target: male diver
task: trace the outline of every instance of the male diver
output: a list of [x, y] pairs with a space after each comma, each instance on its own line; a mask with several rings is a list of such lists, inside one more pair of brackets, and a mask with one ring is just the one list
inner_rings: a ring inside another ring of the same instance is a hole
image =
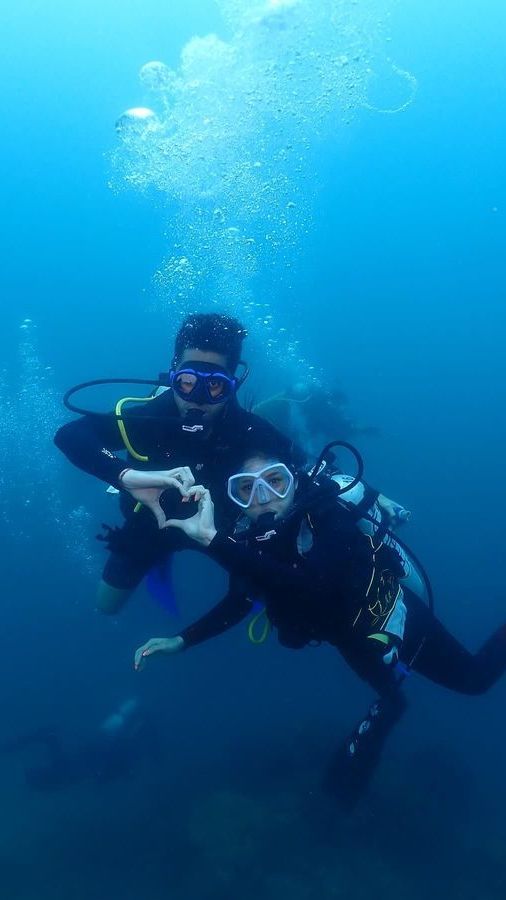
[[107, 540], [109, 552], [97, 598], [98, 608], [105, 613], [117, 614], [145, 576], [168, 559], [174, 551], [195, 546], [182, 532], [163, 528], [167, 516], [193, 514], [189, 507], [181, 504], [194, 482], [193, 474], [212, 491], [220, 527], [227, 527], [231, 507], [224, 489], [227, 477], [247, 450], [270, 434], [288, 448], [288, 442], [267, 422], [242, 408], [237, 401], [237, 392], [247, 374], [247, 366], [243, 375], [237, 375], [245, 330], [237, 320], [225, 314], [190, 314], [183, 322], [176, 337], [168, 389], [139, 405], [122, 410], [121, 415], [86, 415], [61, 427], [55, 437], [56, 445], [74, 465], [120, 491], [120, 505], [126, 521], [121, 528], [109, 529]]
[[252, 613], [254, 600], [262, 599], [269, 624], [277, 628], [279, 643], [296, 650], [314, 642], [327, 642], [335, 646], [355, 672], [378, 692], [380, 698], [336, 755], [327, 781], [346, 807], [352, 807], [372, 775], [385, 740], [406, 706], [401, 681], [410, 668], [438, 684], [463, 694], [481, 694], [488, 690], [506, 670], [506, 627], [500, 627], [475, 655], [466, 650], [446, 629], [417, 594], [423, 594], [422, 580], [412, 580], [409, 561], [394, 540], [375, 522], [367, 534], [357, 527], [356, 516], [339, 493], [338, 480], [319, 476], [315, 481], [293, 467], [290, 457], [266, 441], [252, 454], [246, 454], [239, 472], [228, 479], [228, 495], [242, 512], [233, 532], [216, 527], [210, 491], [196, 485], [188, 492], [198, 500], [198, 513], [184, 520], [171, 519], [166, 526], [180, 530], [207, 550], [207, 554], [231, 573], [229, 593], [218, 605], [175, 637], [150, 640], [136, 651], [134, 664], [139, 670], [153, 653], [176, 653], [222, 633]]

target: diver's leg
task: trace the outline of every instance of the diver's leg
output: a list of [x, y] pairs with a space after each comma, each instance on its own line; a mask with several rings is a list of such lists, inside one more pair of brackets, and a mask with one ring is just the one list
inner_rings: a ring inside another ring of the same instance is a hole
[[109, 557], [106, 562], [96, 596], [96, 608], [107, 615], [115, 615], [120, 612], [153, 565], [161, 560], [168, 551], [165, 546], [168, 543], [165, 532], [160, 532], [154, 521], [139, 513], [126, 521], [122, 528], [111, 530], [106, 542], [110, 551]]
[[399, 687], [396, 692], [378, 698], [356, 725], [353, 730], [337, 749], [327, 770], [324, 781], [324, 789], [330, 793], [346, 811], [351, 812], [367, 790], [377, 769], [388, 738], [404, 713], [407, 703]]
[[117, 615], [123, 608], [135, 589], [136, 585], [131, 588], [125, 589], [115, 587], [102, 578], [98, 586], [96, 597], [96, 606], [97, 610], [107, 615]]
[[405, 603], [407, 611], [404, 638], [401, 650], [401, 660], [415, 671], [437, 684], [459, 693], [470, 694], [480, 694], [485, 692], [506, 672], [506, 626], [501, 627], [491, 636], [477, 653], [473, 654], [462, 645], [429, 610], [428, 606], [410, 592], [405, 591]]
[[506, 672], [506, 626], [501, 627], [490, 637], [476, 654], [470, 653], [437, 619], [433, 619], [430, 630], [420, 651], [413, 665], [415, 670], [437, 684], [457, 692], [471, 695], [484, 693]]
[[96, 599], [96, 608], [101, 612], [107, 615], [116, 615], [121, 611], [144, 577], [145, 567], [137, 557], [135, 553], [130, 554], [123, 552], [111, 552], [106, 562], [101, 580], [98, 587]]
[[404, 638], [401, 650], [401, 660], [415, 671], [437, 684], [459, 693], [468, 694], [480, 694], [485, 692], [506, 672], [506, 626], [501, 627], [491, 636], [477, 653], [473, 654], [462, 645], [429, 610], [428, 606], [410, 592], [405, 591], [405, 603], [407, 611]]
[[394, 676], [392, 670], [384, 664], [381, 656], [352, 640], [338, 647], [345, 660], [361, 679], [370, 684], [377, 692], [379, 696], [371, 705], [367, 712], [337, 749], [327, 770], [324, 781], [324, 789], [331, 794], [343, 809], [348, 812], [352, 811], [368, 788], [378, 766], [387, 740], [404, 713], [407, 704], [399, 682]]

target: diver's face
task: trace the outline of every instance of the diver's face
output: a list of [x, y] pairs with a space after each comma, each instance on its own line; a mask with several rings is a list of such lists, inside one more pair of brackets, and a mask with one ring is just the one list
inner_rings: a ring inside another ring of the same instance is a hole
[[[183, 368], [187, 362], [201, 362], [215, 365], [218, 370], [228, 373], [227, 358], [222, 354], [200, 350], [196, 348], [190, 348], [185, 350], [182, 356], [178, 361], [177, 368]], [[219, 416], [228, 402], [210, 404], [208, 403], [200, 404], [190, 400], [185, 400], [174, 391], [173, 395], [179, 414], [184, 417], [191, 410], [197, 409], [205, 414], [206, 419], [211, 420]]]
[[[260, 516], [266, 513], [274, 513], [276, 519], [284, 519], [293, 506], [296, 483], [295, 480], [291, 485], [287, 496], [283, 498], [277, 497], [269, 492], [269, 496], [267, 501], [261, 503], [256, 491], [251, 504], [248, 508], [244, 509], [244, 513], [251, 521], [256, 522]], [[279, 493], [283, 493], [286, 484], [275, 468], [278, 461], [260, 456], [256, 456], [245, 460], [243, 471], [247, 473], [255, 473], [265, 470], [261, 475], [264, 481]], [[245, 500], [251, 489], [252, 479], [245, 479], [245, 483], [241, 487]], [[273, 466], [272, 470], [266, 468], [271, 462]]]

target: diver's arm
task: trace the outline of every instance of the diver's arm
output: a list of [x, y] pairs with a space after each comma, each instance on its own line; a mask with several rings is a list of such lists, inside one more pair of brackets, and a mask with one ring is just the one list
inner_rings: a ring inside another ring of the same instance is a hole
[[382, 513], [387, 516], [391, 526], [393, 528], [408, 522], [411, 517], [411, 512], [401, 505], [382, 494], [378, 495], [377, 503]]
[[64, 425], [58, 430], [54, 438], [54, 443], [73, 465], [85, 472], [98, 478], [108, 484], [119, 487], [119, 476], [125, 468], [125, 460], [118, 457], [114, 451], [125, 448], [117, 424], [116, 417], [112, 414], [108, 416], [85, 416]]
[[[347, 490], [338, 497], [339, 501], [347, 507], [355, 510], [358, 520], [364, 515], [371, 516], [375, 519], [380, 519], [384, 515], [390, 526], [394, 528], [408, 521], [412, 513], [401, 505], [369, 486], [366, 482], [359, 481], [351, 490]], [[343, 473], [339, 473], [331, 476], [332, 481], [341, 489], [352, 482], [353, 478]], [[375, 515], [375, 506], [380, 515]]]
[[[129, 489], [127, 484], [120, 483], [119, 477], [126, 467], [125, 459], [117, 456], [115, 451], [126, 449], [126, 445], [119, 427], [119, 420], [114, 412], [102, 415], [87, 415], [66, 424], [59, 429], [54, 438], [55, 444], [74, 465], [84, 471], [115, 487]], [[151, 447], [158, 445], [160, 441], [160, 423], [167, 421], [171, 411], [168, 398], [163, 394], [154, 399], [123, 411], [121, 417], [127, 437], [138, 450], [144, 454], [149, 453]], [[128, 470], [134, 470], [131, 463]]]
[[169, 638], [152, 638], [136, 650], [134, 660], [135, 671], [141, 671], [150, 657], [157, 655], [173, 655], [212, 638], [217, 636], [232, 627], [247, 616], [252, 609], [253, 603], [243, 585], [239, 580], [231, 579], [229, 590], [223, 600], [207, 613], [176, 636]]
[[249, 615], [252, 610], [254, 601], [244, 589], [240, 589], [232, 577], [228, 593], [219, 603], [197, 620], [182, 631], [180, 635], [184, 642], [185, 649], [215, 637], [233, 627]]

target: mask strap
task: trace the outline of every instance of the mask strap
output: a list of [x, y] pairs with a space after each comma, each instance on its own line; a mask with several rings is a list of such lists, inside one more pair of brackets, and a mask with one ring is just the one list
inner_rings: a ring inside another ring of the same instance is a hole
[[241, 387], [245, 382], [249, 376], [250, 370], [248, 364], [244, 360], [240, 360], [237, 366], [243, 368], [242, 374], [234, 376], [236, 382], [237, 388]]

